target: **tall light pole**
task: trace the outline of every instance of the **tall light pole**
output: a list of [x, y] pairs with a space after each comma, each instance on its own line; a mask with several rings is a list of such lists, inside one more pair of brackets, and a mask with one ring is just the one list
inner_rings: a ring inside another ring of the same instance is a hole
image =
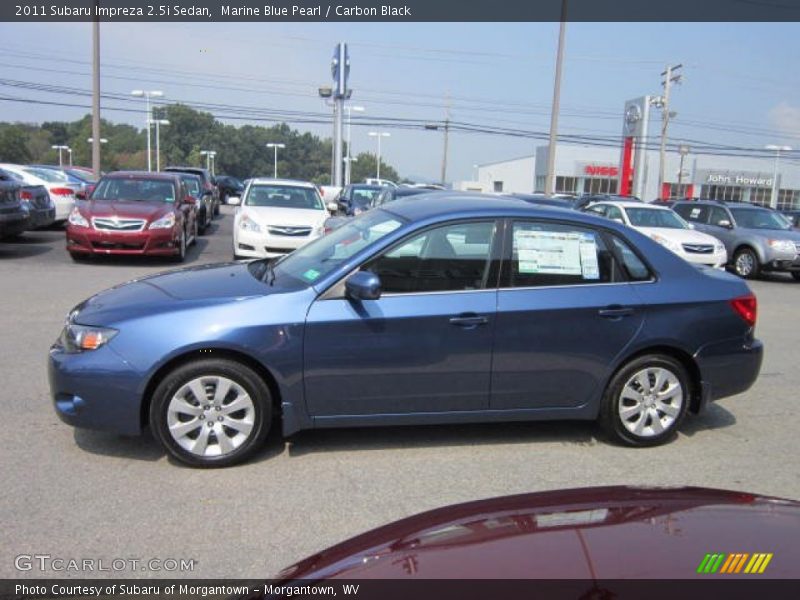
[[132, 90], [131, 95], [135, 97], [145, 97], [146, 116], [145, 120], [147, 131], [146, 130], [147, 144], [147, 170], [152, 172], [151, 151], [151, 137], [150, 122], [152, 118], [150, 102], [150, 98], [162, 97], [164, 95], [162, 91], [158, 90]]
[[71, 167], [73, 166], [72, 153], [72, 149], [68, 147], [67, 147], [66, 151], [67, 150], [69, 158], [69, 166]]
[[554, 87], [549, 138], [548, 155], [548, 162], [545, 187], [545, 193], [551, 196], [555, 191], [555, 162], [557, 139], [558, 123], [558, 119], [560, 107], [560, 95], [566, 24], [567, 0], [562, 0], [560, 25], [555, 74], [554, 83]]
[[217, 152], [212, 150], [202, 150], [200, 153], [201, 155], [206, 157], [206, 167], [210, 172], [213, 177], [214, 173], [214, 163]]
[[362, 106], [352, 106], [348, 104], [346, 105], [347, 115], [347, 151], [345, 161], [346, 162], [345, 169], [345, 185], [349, 185], [351, 182], [351, 170], [352, 154], [351, 149], [352, 143], [351, 120], [351, 112], [364, 112], [365, 108]]
[[778, 183], [778, 177], [780, 153], [783, 152], [788, 152], [792, 151], [792, 147], [783, 145], [768, 145], [764, 148], [775, 152], [775, 156], [771, 197], [770, 204], [771, 208], [777, 209], [779, 188]]
[[[99, 16], [94, 19], [93, 26], [93, 89], [92, 112], [92, 154], [92, 170], [96, 179], [100, 179], [101, 163], [100, 150], [102, 139], [100, 136], [100, 41]], [[95, 5], [95, 15], [99, 15], [99, 1]], [[97, 139], [97, 143], [93, 142]]]
[[[678, 180], [679, 188], [683, 185], [684, 166], [684, 162], [686, 155], [688, 155], [690, 151], [690, 146], [685, 144], [681, 144], [678, 149], [680, 155], [680, 159], [678, 175]], [[683, 193], [682, 190], [679, 189], [679, 193]]]
[[274, 151], [274, 163], [273, 178], [277, 179], [277, 161], [278, 149], [283, 149], [287, 146], [283, 143], [267, 143], [266, 146], [268, 148], [272, 148]]
[[65, 145], [52, 145], [51, 148], [57, 150], [58, 150], [59, 162], [59, 167], [63, 167], [63, 156], [62, 151], [69, 150], [70, 150], [69, 146]]
[[155, 138], [156, 160], [156, 171], [160, 171], [160, 125], [168, 125], [170, 124], [169, 120], [165, 119], [150, 119], [149, 124], [155, 124]]
[[380, 180], [381, 154], [381, 137], [389, 137], [392, 135], [387, 132], [369, 132], [368, 136], [377, 138], [377, 150], [376, 173], [376, 178]]

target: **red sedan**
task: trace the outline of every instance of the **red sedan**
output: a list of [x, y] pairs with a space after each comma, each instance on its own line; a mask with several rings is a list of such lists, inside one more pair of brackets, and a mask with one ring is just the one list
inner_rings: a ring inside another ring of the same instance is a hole
[[180, 262], [184, 260], [187, 246], [195, 243], [197, 236], [197, 205], [177, 173], [116, 172], [104, 176], [86, 201], [78, 203], [69, 216], [66, 235], [67, 249], [74, 260], [98, 254], [143, 255], [171, 256]]

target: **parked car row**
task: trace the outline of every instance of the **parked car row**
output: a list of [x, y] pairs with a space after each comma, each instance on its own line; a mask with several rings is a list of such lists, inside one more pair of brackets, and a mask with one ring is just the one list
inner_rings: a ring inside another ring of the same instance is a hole
[[7, 171], [0, 169], [0, 238], [13, 237], [21, 234], [27, 230], [37, 229], [51, 224], [55, 221], [56, 209], [46, 188], [40, 185], [27, 185]]

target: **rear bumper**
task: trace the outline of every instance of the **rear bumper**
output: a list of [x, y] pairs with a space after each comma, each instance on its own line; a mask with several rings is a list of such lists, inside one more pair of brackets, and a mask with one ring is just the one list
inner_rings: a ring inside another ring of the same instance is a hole
[[50, 208], [43, 209], [33, 208], [30, 212], [30, 219], [29, 228], [34, 229], [48, 226], [54, 223], [56, 219], [56, 210], [54, 206]]
[[0, 236], [11, 236], [19, 234], [23, 232], [30, 227], [30, 221], [29, 214], [20, 208], [19, 210], [8, 212], [0, 212]]
[[171, 256], [179, 253], [180, 230], [176, 227], [169, 229], [146, 230], [139, 232], [126, 233], [98, 231], [92, 228], [81, 228], [69, 226], [67, 230], [67, 250], [72, 253], [79, 254], [118, 255], [142, 255]]
[[763, 358], [764, 351], [762, 341], [755, 339], [746, 342], [740, 338], [735, 340], [727, 340], [706, 345], [697, 352], [694, 357], [700, 371], [702, 381], [703, 391], [700, 410], [709, 402], [744, 392], [750, 388], [756, 380], [759, 374]]

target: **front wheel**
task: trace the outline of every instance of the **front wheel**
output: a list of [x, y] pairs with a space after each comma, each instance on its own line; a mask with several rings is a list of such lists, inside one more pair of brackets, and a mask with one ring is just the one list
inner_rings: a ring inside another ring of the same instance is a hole
[[180, 239], [178, 243], [178, 249], [177, 253], [173, 258], [174, 262], [180, 263], [184, 262], [186, 257], [187, 247], [186, 231], [182, 228]]
[[263, 380], [251, 369], [237, 362], [224, 359], [205, 359], [183, 365], [169, 374], [155, 390], [150, 409], [150, 422], [156, 438], [170, 455], [181, 462], [198, 467], [218, 467], [229, 466], [244, 461], [262, 446], [271, 426], [272, 406], [270, 393]]
[[791, 273], [793, 278], [796, 280], [794, 281], [800, 281], [800, 272], [795, 271]]
[[760, 266], [758, 258], [753, 250], [749, 248], [742, 248], [735, 253], [733, 263], [734, 270], [737, 275], [745, 279], [753, 279], [757, 277], [760, 270]]
[[690, 398], [690, 385], [686, 371], [682, 364], [669, 356], [659, 355], [646, 355], [633, 360], [617, 372], [610, 382], [603, 399], [600, 415], [600, 425], [611, 438], [626, 445], [642, 447], [662, 444], [674, 436], [687, 411]]

